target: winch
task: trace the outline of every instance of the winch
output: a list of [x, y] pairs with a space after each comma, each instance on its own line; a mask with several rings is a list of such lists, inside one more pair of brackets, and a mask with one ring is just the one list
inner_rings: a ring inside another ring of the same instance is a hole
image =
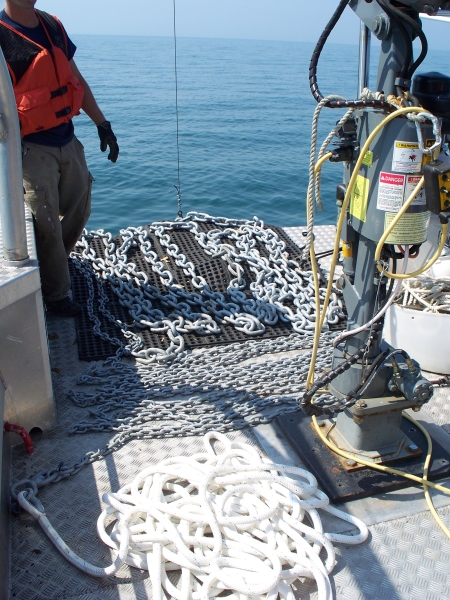
[[[416, 459], [424, 452], [405, 430], [402, 414], [407, 408], [417, 412], [433, 395], [433, 385], [421, 373], [420, 365], [402, 349], [390, 347], [382, 338], [384, 315], [398, 293], [404, 279], [418, 275], [428, 269], [439, 256], [446, 240], [448, 219], [450, 215], [450, 164], [441, 158], [449, 131], [450, 78], [436, 72], [413, 76], [427, 54], [427, 43], [419, 17], [420, 13], [434, 14], [449, 7], [449, 2], [391, 2], [387, 0], [342, 0], [316, 46], [310, 65], [310, 87], [318, 106], [314, 117], [308, 207], [308, 245], [314, 263], [313, 235], [314, 193], [320, 209], [320, 170], [326, 160], [344, 163], [344, 179], [337, 187], [336, 199], [338, 208], [337, 234], [329, 281], [329, 292], [338, 287], [343, 297], [347, 313], [347, 330], [335, 339], [332, 368], [313, 384], [314, 365], [310, 372], [310, 387], [301, 401], [304, 414], [330, 418], [321, 422], [322, 433], [348, 457], [338, 463], [348, 471], [363, 468], [358, 459], [381, 464]], [[336, 96], [323, 96], [319, 90], [316, 73], [318, 61], [325, 42], [347, 5], [361, 18], [360, 68], [357, 100], [349, 100]], [[325, 489], [331, 476], [326, 452], [320, 461], [312, 448], [317, 441], [307, 421], [281, 418], [279, 422], [303, 460], [316, 471]], [[412, 273], [407, 272], [409, 258], [417, 258], [427, 237], [431, 212], [439, 216], [442, 228], [439, 246], [430, 260]], [[322, 108], [343, 108], [347, 109], [315, 157], [317, 122]], [[368, 89], [370, 38], [373, 33], [381, 42], [379, 63], [375, 93]], [[413, 54], [413, 41], [420, 38], [421, 52], [415, 61]], [[341, 273], [337, 281], [332, 279], [341, 250]], [[325, 321], [322, 317], [316, 331], [317, 339]], [[328, 398], [317, 393], [330, 391], [334, 400]], [[353, 479], [356, 494], [359, 483]], [[329, 152], [330, 142], [337, 146]], [[373, 493], [369, 487], [363, 495]], [[334, 498], [340, 498], [339, 489]]]

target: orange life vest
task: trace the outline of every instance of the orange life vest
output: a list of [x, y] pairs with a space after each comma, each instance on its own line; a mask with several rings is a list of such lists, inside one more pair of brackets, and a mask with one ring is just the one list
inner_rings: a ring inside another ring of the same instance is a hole
[[[35, 11], [51, 44], [50, 51], [31, 40], [2, 21], [0, 21], [0, 44], [3, 50], [12, 81], [17, 107], [22, 136], [53, 128], [63, 123], [68, 123], [74, 116], [79, 114], [83, 99], [84, 91], [80, 82], [74, 75], [69, 64], [67, 39], [64, 29], [58, 19], [40, 11]], [[55, 39], [60, 43], [56, 46]]]

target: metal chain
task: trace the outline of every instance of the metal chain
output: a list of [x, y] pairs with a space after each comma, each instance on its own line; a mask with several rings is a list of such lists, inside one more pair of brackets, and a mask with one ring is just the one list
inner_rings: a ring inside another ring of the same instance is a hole
[[[299, 399], [304, 392], [313, 343], [314, 315], [312, 273], [301, 271], [298, 264], [287, 256], [284, 242], [261, 222], [215, 218], [190, 212], [186, 217], [175, 222], [155, 223], [149, 229], [131, 228], [121, 231], [122, 243], [116, 248], [111, 234], [101, 231], [84, 235], [80, 243], [81, 254], [73, 256], [75, 266], [86, 279], [88, 290], [87, 309], [96, 334], [117, 346], [117, 356], [91, 365], [78, 381], [78, 385], [101, 385], [100, 389], [90, 393], [69, 391], [68, 395], [76, 405], [87, 408], [91, 417], [72, 426], [70, 434], [103, 431], [114, 431], [112, 439], [100, 449], [87, 453], [70, 467], [64, 463], [11, 486], [13, 499], [23, 487], [31, 488], [36, 494], [39, 487], [65, 479], [124, 445], [128, 440], [200, 435], [215, 429], [221, 433], [268, 422], [278, 415], [300, 411]], [[170, 234], [176, 228], [190, 232], [208, 255], [223, 258], [233, 278], [227, 293], [230, 301], [222, 294], [213, 291], [172, 241]], [[184, 351], [183, 332], [196, 331], [209, 335], [220, 331], [218, 323], [229, 323], [251, 336], [248, 341], [191, 352]], [[174, 283], [172, 274], [152, 248], [149, 232], [154, 233], [166, 251], [191, 279], [198, 293], [188, 294]], [[164, 294], [150, 284], [148, 276], [128, 260], [127, 251], [137, 246], [168, 291]], [[129, 328], [136, 324], [167, 335], [170, 342], [170, 349], [144, 348], [142, 340]], [[108, 308], [108, 299], [102, 286], [105, 280], [109, 281], [122, 304], [127, 307], [133, 320], [131, 325], [118, 321]], [[295, 334], [273, 339], [254, 339], [265, 329], [264, 324], [275, 324], [278, 320], [291, 321]], [[324, 331], [316, 363], [317, 374], [329, 370], [333, 333]], [[109, 320], [119, 326], [127, 339], [127, 344], [103, 332], [94, 308], [96, 294], [99, 302], [99, 311]], [[344, 317], [340, 299], [335, 294], [328, 309], [328, 322], [335, 322]], [[249, 285], [254, 297], [249, 299], [242, 291], [246, 285], [243, 274], [244, 260], [255, 275], [255, 281]], [[97, 257], [91, 243], [93, 237], [102, 238], [105, 249], [105, 259]], [[167, 317], [151, 305], [156, 299], [174, 311]], [[223, 226], [205, 233], [197, 226], [201, 221]], [[264, 244], [269, 258], [262, 257], [256, 248], [256, 240]], [[326, 394], [321, 400], [331, 407], [337, 401]], [[132, 355], [137, 361], [123, 360], [123, 355]], [[294, 309], [284, 304], [289, 299]], [[264, 362], [258, 362], [258, 357], [265, 357]]]
[[[224, 415], [231, 414], [236, 418], [250, 417], [249, 422], [253, 425], [265, 408], [270, 408], [271, 415], [285, 412], [285, 404], [292, 410], [298, 410], [298, 397], [305, 389], [305, 383], [311, 357], [310, 351], [295, 355], [262, 362], [251, 361], [244, 365], [233, 357], [233, 362], [218, 357], [205, 359], [202, 355], [197, 363], [169, 368], [160, 373], [127, 365], [117, 361], [111, 361], [106, 368], [93, 369], [80, 380], [79, 384], [90, 384], [101, 381], [105, 384], [94, 393], [69, 392], [69, 396], [76, 405], [89, 408], [90, 419], [76, 424], [70, 429], [70, 433], [83, 433], [91, 431], [118, 430], [127, 431], [137, 413], [139, 422], [170, 421], [162, 434], [154, 427], [155, 437], [176, 436], [180, 430], [185, 431], [184, 415], [188, 415], [189, 435], [199, 435], [222, 423]], [[329, 366], [329, 349], [323, 348], [319, 353], [317, 364], [320, 373]], [[201, 394], [207, 397], [200, 404], [198, 412], [194, 407], [192, 394]], [[202, 416], [203, 408], [212, 414], [199, 421], [196, 416]], [[160, 402], [173, 397], [179, 398], [171, 403]], [[179, 400], [180, 396], [189, 396], [189, 400]], [[192, 419], [189, 413], [194, 413], [196, 417]], [[263, 422], [267, 422], [266, 417], [262, 416]]]
[[[255, 340], [184, 354], [172, 363], [154, 363], [150, 366], [113, 358], [89, 366], [85, 374], [79, 377], [77, 385], [102, 385], [94, 393], [68, 391], [68, 395], [76, 405], [88, 408], [91, 419], [76, 423], [70, 430], [71, 434], [111, 431], [116, 433], [108, 443], [96, 451], [88, 452], [71, 466], [61, 463], [55, 468], [44, 470], [29, 479], [16, 482], [10, 490], [14, 500], [21, 489], [30, 488], [36, 494], [40, 487], [66, 479], [75, 474], [83, 467], [101, 459], [131, 440], [202, 435], [214, 429], [223, 433], [269, 422], [278, 415], [300, 411], [299, 399], [304, 391], [311, 355], [312, 337], [293, 334], [283, 338]], [[317, 360], [317, 373], [329, 369], [331, 357], [330, 350], [333, 334], [323, 333]], [[334, 398], [326, 396], [325, 400], [332, 404]], [[263, 362], [258, 362], [258, 357], [267, 357]]]
[[367, 342], [353, 354], [349, 356], [335, 368], [327, 371], [305, 392], [301, 401], [300, 406], [305, 413], [310, 416], [333, 415], [353, 406], [360, 397], [359, 393], [363, 386], [349, 393], [341, 399], [331, 396], [324, 398], [316, 399], [312, 402], [313, 397], [318, 390], [327, 386], [340, 375], [349, 369], [361, 359], [363, 359], [366, 354], [370, 349], [374, 341], [378, 339], [382, 330], [384, 319], [371, 328]]
[[[75, 266], [85, 277], [88, 285], [88, 314], [94, 325], [94, 332], [118, 347], [117, 355], [132, 355], [142, 364], [170, 361], [185, 350], [184, 333], [196, 332], [202, 335], [220, 334], [220, 325], [228, 324], [250, 336], [257, 336], [280, 321], [291, 322], [293, 331], [313, 335], [315, 319], [314, 281], [311, 271], [303, 271], [298, 263], [288, 257], [285, 244], [275, 232], [264, 227], [264, 223], [256, 218], [252, 221], [212, 217], [202, 213], [190, 212], [185, 218], [174, 221], [152, 223], [148, 228], [138, 227], [121, 230], [122, 243], [117, 247], [111, 234], [100, 231], [84, 233], [78, 245], [78, 253], [71, 253]], [[191, 234], [207, 255], [222, 259], [232, 277], [226, 295], [212, 290], [205, 279], [197, 274], [195, 266], [180, 250], [170, 237], [174, 230], [183, 230]], [[150, 233], [154, 234], [167, 253], [191, 280], [196, 293], [187, 293], [181, 285], [175, 283], [171, 271], [153, 249]], [[107, 307], [107, 299], [101, 285], [106, 279], [121, 303], [127, 308], [133, 321], [130, 326], [117, 320]], [[95, 317], [93, 273], [97, 279], [97, 289], [100, 300], [99, 310], [106, 318], [119, 326], [127, 340], [126, 344], [102, 331], [99, 319]], [[127, 253], [132, 248], [138, 248], [166, 290], [165, 294], [149, 282], [149, 276], [128, 259]], [[135, 326], [148, 329], [168, 338], [168, 348], [145, 348], [142, 339], [130, 329]], [[327, 323], [334, 324], [345, 318], [341, 297], [333, 293], [327, 311]], [[243, 290], [248, 286], [243, 274], [245, 262], [256, 278], [249, 286], [253, 297], [248, 297]], [[104, 246], [104, 258], [98, 257], [92, 246], [93, 239], [101, 239]], [[213, 224], [222, 227], [203, 233], [198, 226], [200, 222]], [[172, 310], [167, 318], [163, 312], [153, 307], [155, 300]], [[261, 255], [256, 246], [256, 241], [263, 245], [269, 258]], [[325, 299], [325, 289], [320, 289], [320, 298]]]

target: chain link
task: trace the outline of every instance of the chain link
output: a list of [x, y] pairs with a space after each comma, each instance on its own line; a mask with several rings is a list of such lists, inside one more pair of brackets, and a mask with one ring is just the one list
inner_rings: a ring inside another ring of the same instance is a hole
[[[145, 365], [114, 357], [101, 362], [91, 364], [77, 382], [79, 386], [101, 385], [95, 392], [68, 391], [68, 395], [77, 406], [88, 409], [90, 417], [73, 425], [68, 433], [77, 434], [109, 431], [114, 433], [111, 440], [96, 451], [88, 452], [70, 467], [63, 463], [52, 469], [47, 469], [26, 480], [15, 483], [10, 490], [14, 500], [21, 489], [36, 488], [65, 479], [75, 474], [83, 467], [101, 459], [133, 439], [154, 439], [200, 435], [212, 430], [224, 433], [269, 422], [278, 415], [300, 411], [299, 399], [304, 392], [307, 374], [311, 357], [312, 337], [292, 333], [286, 337], [248, 341], [180, 355], [175, 362]], [[322, 336], [316, 364], [317, 372], [322, 373], [329, 368], [331, 359], [330, 348], [334, 334], [326, 332]], [[326, 396], [330, 403], [335, 400]]]
[[[118, 347], [116, 356], [99, 363], [92, 363], [78, 381], [78, 385], [101, 385], [95, 392], [67, 391], [76, 406], [88, 408], [90, 417], [73, 425], [69, 434], [112, 431], [113, 438], [99, 450], [88, 452], [70, 467], [64, 463], [13, 485], [10, 493], [15, 499], [21, 488], [33, 489], [68, 478], [81, 469], [123, 446], [129, 440], [201, 435], [213, 429], [222, 433], [268, 422], [278, 415], [300, 411], [299, 399], [304, 393], [311, 356], [315, 315], [312, 273], [302, 271], [298, 263], [288, 258], [283, 240], [259, 220], [247, 221], [212, 217], [197, 213], [190, 213], [174, 222], [155, 223], [148, 228], [130, 228], [121, 231], [122, 245], [116, 246], [111, 234], [100, 231], [84, 234], [78, 246], [79, 253], [72, 254], [74, 265], [85, 277], [88, 289], [87, 309], [95, 334]], [[195, 267], [173, 242], [170, 234], [176, 229], [190, 233], [209, 256], [222, 258], [232, 276], [227, 295], [212, 291], [205, 279], [196, 273]], [[247, 341], [190, 352], [185, 351], [183, 333], [195, 331], [203, 335], [218, 333], [222, 323], [229, 323], [250, 336]], [[150, 233], [154, 234], [165, 251], [188, 276], [197, 292], [189, 294], [173, 281], [173, 275], [153, 249]], [[127, 252], [138, 247], [167, 291], [163, 294], [149, 282], [149, 277], [128, 260]], [[108, 299], [102, 286], [105, 280], [109, 282], [121, 303], [129, 309], [132, 324], [122, 323], [108, 310]], [[146, 327], [168, 337], [169, 348], [144, 348], [141, 338], [130, 329], [135, 326]], [[316, 364], [318, 375], [330, 368], [332, 332], [323, 331]], [[265, 325], [274, 325], [279, 320], [291, 322], [294, 334], [273, 339], [256, 339], [265, 329]], [[120, 327], [128, 343], [104, 333], [95, 310], [95, 296], [98, 296], [98, 309], [108, 320]], [[341, 299], [334, 294], [327, 312], [329, 324], [344, 318]], [[256, 280], [250, 283], [253, 299], [243, 293], [246, 284], [243, 265], [245, 261]], [[105, 257], [98, 257], [91, 243], [94, 238], [103, 240]], [[156, 300], [173, 309], [168, 318], [151, 304]], [[205, 233], [199, 229], [199, 222], [213, 223], [219, 227]], [[262, 256], [255, 246], [257, 241], [263, 243], [269, 258]], [[331, 406], [337, 401], [325, 394], [321, 400]], [[123, 359], [130, 355], [137, 360]]]
[[[110, 233], [101, 231], [84, 233], [77, 247], [78, 252], [71, 255], [75, 266], [85, 277], [88, 287], [88, 312], [95, 334], [117, 346], [117, 355], [131, 355], [143, 364], [170, 361], [186, 349], [183, 334], [194, 332], [203, 335], [220, 334], [220, 325], [228, 324], [250, 336], [262, 335], [267, 327], [282, 321], [291, 323], [294, 332], [312, 334], [314, 330], [315, 314], [314, 285], [312, 271], [302, 271], [299, 263], [288, 257], [285, 244], [276, 233], [255, 217], [253, 221], [214, 217], [201, 213], [189, 212], [186, 217], [172, 221], [154, 223], [148, 227], [130, 227], [120, 231], [122, 242], [117, 247]], [[212, 290], [205, 279], [197, 274], [195, 266], [172, 240], [171, 233], [175, 230], [190, 233], [208, 256], [222, 259], [232, 277], [226, 295]], [[196, 292], [189, 293], [176, 283], [167, 265], [154, 250], [150, 234], [154, 235], [166, 252], [190, 279]], [[108, 309], [108, 300], [101, 284], [107, 280], [121, 304], [128, 309], [132, 321], [131, 325], [119, 322]], [[111, 322], [120, 327], [126, 339], [126, 344], [101, 330], [101, 324], [94, 310], [94, 281], [99, 298], [99, 311]], [[165, 293], [150, 283], [149, 276], [128, 259], [128, 253], [131, 248], [139, 250], [153, 272], [158, 276]], [[167, 338], [168, 348], [146, 348], [140, 336], [131, 330], [134, 326], [152, 331]], [[327, 311], [327, 323], [335, 324], [345, 317], [341, 298], [333, 292]], [[247, 296], [244, 292], [248, 282], [244, 278], [245, 263], [256, 279], [248, 284], [253, 297]], [[92, 246], [93, 239], [101, 239], [104, 246], [104, 258], [99, 257]], [[153, 305], [156, 300], [172, 311], [168, 317]], [[207, 232], [200, 231], [199, 223], [212, 223], [218, 227]], [[261, 243], [268, 255], [268, 259], [259, 252], [256, 243]], [[320, 288], [320, 299], [325, 299], [325, 288]]]

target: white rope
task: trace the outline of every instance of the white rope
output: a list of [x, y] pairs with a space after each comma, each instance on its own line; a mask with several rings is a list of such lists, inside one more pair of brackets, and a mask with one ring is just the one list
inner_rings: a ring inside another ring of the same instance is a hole
[[[18, 498], [21, 506], [35, 518], [59, 550], [71, 563], [90, 575], [104, 577], [115, 573], [123, 563], [149, 571], [154, 600], [163, 600], [167, 595], [179, 600], [204, 600], [215, 597], [229, 589], [228, 600], [243, 600], [250, 597], [267, 600], [295, 600], [290, 585], [300, 577], [314, 578], [317, 583], [319, 600], [331, 600], [332, 592], [329, 576], [335, 565], [335, 552], [332, 543], [359, 544], [367, 539], [368, 529], [361, 521], [329, 505], [329, 498], [318, 489], [315, 477], [306, 470], [273, 463], [261, 457], [256, 449], [246, 444], [229, 441], [225, 435], [210, 431], [204, 436], [205, 452], [189, 457], [181, 456], [164, 460], [141, 471], [134, 480], [116, 493], [107, 493], [102, 498], [108, 505], [99, 518], [96, 526], [101, 540], [119, 553], [113, 564], [105, 569], [91, 565], [74, 554], [51, 526], [39, 501], [27, 492], [21, 492]], [[358, 528], [358, 535], [324, 533], [319, 508], [349, 523], [349, 529]], [[177, 587], [168, 576], [171, 571], [181, 572]], [[324, 548], [326, 557], [319, 556]]]
[[450, 277], [443, 277], [438, 279], [426, 276], [420, 276], [404, 283], [404, 288], [400, 295], [396, 298], [396, 303], [405, 307], [409, 307], [421, 310], [425, 312], [440, 313], [448, 314], [450, 311]]
[[[332, 140], [337, 134], [341, 127], [351, 118], [353, 114], [357, 109], [355, 108], [350, 108], [341, 119], [337, 122], [336, 126], [332, 129], [324, 141], [320, 149], [319, 153], [317, 157], [317, 162], [324, 156], [328, 149], [328, 147]], [[320, 207], [319, 210], [322, 210], [321, 188], [321, 172], [318, 172], [315, 176], [315, 197], [317, 206]]]
[[382, 92], [378, 91], [373, 92], [369, 88], [365, 87], [362, 91], [360, 97], [362, 100], [371, 101], [373, 100], [380, 101], [388, 102], [389, 101], [387, 96]]
[[[345, 98], [337, 95], [331, 95], [322, 99], [315, 108], [312, 123], [311, 144], [309, 170], [309, 179], [306, 202], [307, 206], [308, 223], [307, 224], [307, 234], [305, 242], [305, 248], [303, 254], [305, 258], [309, 256], [310, 247], [313, 242], [314, 215], [315, 211], [314, 198], [315, 180], [316, 182], [314, 171], [317, 160], [316, 156], [318, 125], [319, 117], [322, 110], [328, 102], [335, 100], [345, 101]], [[322, 206], [318, 206], [319, 210], [322, 210]]]

